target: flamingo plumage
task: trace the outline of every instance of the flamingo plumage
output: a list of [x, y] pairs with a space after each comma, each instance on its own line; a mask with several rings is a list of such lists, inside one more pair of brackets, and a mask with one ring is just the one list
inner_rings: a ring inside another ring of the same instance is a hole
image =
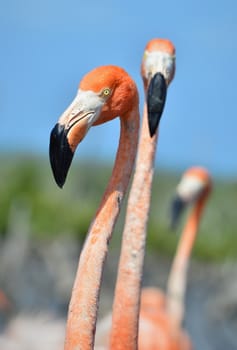
[[94, 69], [82, 78], [76, 97], [61, 117], [51, 133], [50, 142], [50, 157], [53, 174], [58, 185], [62, 188], [76, 148], [92, 125], [97, 125], [108, 121], [120, 115], [121, 131], [119, 145], [112, 175], [94, 219], [91, 224], [80, 258], [72, 293], [69, 309], [66, 331], [65, 350], [85, 349], [93, 349], [98, 306], [99, 294], [104, 263], [107, 254], [109, 241], [117, 218], [120, 211], [122, 201], [128, 185], [136, 155], [139, 126], [139, 99], [136, 85], [129, 75], [121, 68], [114, 66], [103, 66]]

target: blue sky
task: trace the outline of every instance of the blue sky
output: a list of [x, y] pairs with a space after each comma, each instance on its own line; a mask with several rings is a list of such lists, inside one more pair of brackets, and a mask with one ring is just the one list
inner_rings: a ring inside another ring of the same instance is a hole
[[[22, 151], [39, 152], [47, 156], [48, 150], [49, 133], [60, 115], [75, 95], [80, 78], [87, 72], [97, 66], [107, 64], [120, 65], [128, 71], [137, 83], [140, 93], [141, 106], [143, 102], [143, 88], [140, 76], [140, 65], [145, 45], [153, 37], [171, 38], [176, 47], [177, 66], [175, 78], [169, 88], [165, 111], [161, 120], [159, 145], [156, 165], [181, 170], [191, 165], [198, 164], [205, 166], [214, 174], [237, 177], [237, 119], [236, 112], [237, 92], [236, 85], [237, 71], [236, 67], [237, 47], [237, 0], [161, 1], [156, 0], [138, 1], [100, 1], [10, 0], [1, 1], [0, 18], [0, 68], [0, 104], [1, 126], [0, 147], [2, 151]], [[77, 157], [82, 158], [113, 159], [117, 146], [119, 131], [119, 121], [113, 121], [102, 126], [91, 129], [87, 137], [78, 148]]]

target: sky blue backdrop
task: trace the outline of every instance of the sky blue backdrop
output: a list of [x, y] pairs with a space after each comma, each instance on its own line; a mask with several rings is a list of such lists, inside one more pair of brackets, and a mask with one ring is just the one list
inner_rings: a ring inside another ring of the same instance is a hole
[[[39, 1], [29, 0], [2, 0], [0, 12], [0, 69], [0, 115], [1, 125], [0, 144], [1, 150], [27, 150], [40, 152], [47, 155], [50, 130], [75, 95], [80, 78], [88, 71], [98, 65], [115, 64], [124, 67], [137, 82], [143, 104], [143, 89], [140, 74], [140, 64], [144, 48], [148, 40], [155, 37], [164, 37], [172, 40], [177, 49], [177, 65], [176, 76], [169, 89], [166, 107], [161, 123], [157, 165], [181, 170], [193, 164], [200, 164], [208, 167], [210, 171], [216, 174], [237, 176], [237, 123], [236, 110], [237, 96], [236, 85], [237, 71], [236, 67], [237, 51], [237, 0], [198, 0], [160, 1], [156, 0], [138, 1], [123, 0], [119, 1], [95, 0], [77, 1], [43, 0]], [[77, 151], [77, 157], [92, 157], [96, 155], [97, 159], [113, 159], [116, 150], [119, 131], [118, 120], [92, 129]]]

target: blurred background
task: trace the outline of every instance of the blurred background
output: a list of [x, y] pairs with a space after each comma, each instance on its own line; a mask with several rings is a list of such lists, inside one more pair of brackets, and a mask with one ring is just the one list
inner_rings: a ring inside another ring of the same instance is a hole
[[[196, 349], [237, 349], [237, 277], [236, 260], [237, 254], [236, 209], [237, 189], [236, 134], [237, 126], [236, 109], [237, 91], [235, 85], [237, 74], [235, 67], [237, 51], [237, 3], [233, 0], [191, 2], [187, 0], [159, 2], [154, 0], [144, 2], [130, 1], [51, 1], [9, 0], [0, 4], [0, 68], [0, 113], [1, 117], [0, 160], [0, 287], [9, 300], [1, 296], [0, 323], [0, 350], [17, 349], [33, 349], [55, 349], [59, 349], [62, 343], [68, 303], [82, 243], [110, 176], [119, 137], [119, 120], [91, 129], [85, 140], [79, 146], [63, 190], [58, 189], [53, 179], [48, 159], [49, 133], [60, 115], [75, 96], [78, 84], [83, 75], [98, 65], [113, 64], [121, 66], [127, 70], [137, 83], [140, 94], [141, 111], [144, 100], [140, 65], [146, 43], [154, 37], [169, 38], [176, 47], [176, 76], [170, 87], [161, 124], [148, 236], [144, 284], [164, 287], [183, 223], [175, 234], [168, 231], [170, 202], [182, 172], [192, 165], [204, 165], [213, 176], [214, 189], [204, 214], [189, 271], [185, 327], [189, 330]], [[101, 296], [100, 316], [104, 315], [111, 307], [125, 206], [117, 224], [106, 265]]]

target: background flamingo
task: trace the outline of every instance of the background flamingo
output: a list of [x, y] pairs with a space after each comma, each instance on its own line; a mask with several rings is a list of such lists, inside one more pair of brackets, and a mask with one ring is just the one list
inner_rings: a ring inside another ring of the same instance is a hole
[[207, 199], [211, 189], [211, 179], [207, 170], [201, 167], [192, 167], [185, 172], [178, 187], [176, 196], [173, 202], [172, 215], [172, 226], [175, 227], [179, 218], [180, 214], [188, 204], [194, 204], [183, 231], [173, 263], [168, 281], [167, 290], [167, 311], [171, 314], [177, 325], [181, 325], [183, 320], [185, 307], [185, 294], [187, 281], [187, 274], [190, 258], [200, 222], [201, 216]]
[[51, 132], [50, 143], [50, 159], [53, 172], [57, 184], [62, 188], [75, 150], [78, 144], [84, 137], [91, 126], [101, 124], [120, 115], [121, 129], [120, 141], [112, 176], [104, 195], [100, 206], [92, 223], [81, 255], [72, 293], [69, 309], [66, 333], [65, 349], [70, 350], [81, 349], [85, 350], [93, 348], [100, 287], [103, 267], [114, 225], [120, 210], [122, 200], [128, 184], [132, 170], [136, 153], [139, 124], [138, 93], [135, 83], [123, 69], [115, 66], [102, 66], [90, 72], [81, 80], [76, 98], [63, 114]]
[[184, 313], [184, 301], [186, 285], [187, 271], [189, 261], [204, 206], [211, 189], [211, 180], [209, 174], [204, 168], [198, 167], [193, 167], [185, 172], [177, 188], [177, 193], [172, 205], [172, 226], [176, 225], [179, 217], [184, 207], [189, 204], [193, 204], [193, 208], [183, 231], [171, 271], [168, 283], [167, 296], [161, 291], [155, 288], [144, 288], [141, 299], [141, 307], [139, 329], [139, 347], [142, 349], [176, 349], [184, 350], [192, 348], [191, 343], [186, 333], [182, 328], [182, 324]]

